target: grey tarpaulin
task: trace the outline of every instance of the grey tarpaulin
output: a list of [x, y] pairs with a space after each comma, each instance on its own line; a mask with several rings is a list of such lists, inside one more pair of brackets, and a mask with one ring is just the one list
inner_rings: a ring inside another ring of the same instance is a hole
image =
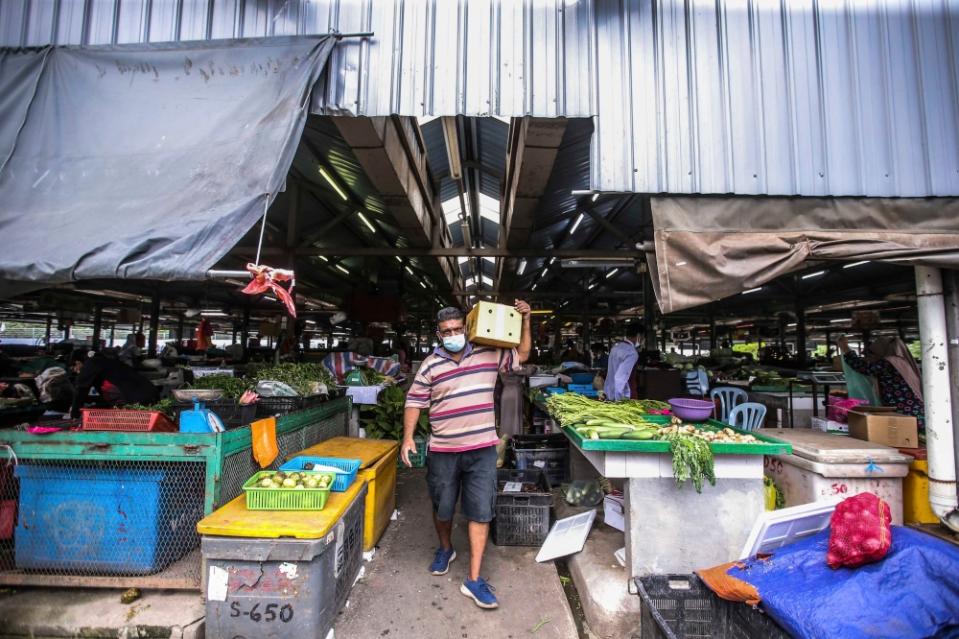
[[651, 199], [655, 254], [647, 259], [660, 309], [665, 313], [708, 303], [761, 285], [784, 274], [801, 269], [807, 259], [870, 260], [959, 269], [959, 200], [950, 198], [924, 199], [876, 199], [655, 197]]
[[30, 284], [41, 285], [96, 278], [200, 279], [262, 216], [266, 206], [282, 188], [305, 123], [311, 93], [335, 44], [332, 36], [316, 36], [99, 47], [56, 47], [41, 50], [0, 50], [0, 102], [4, 115], [0, 134], [0, 194], [0, 292]]

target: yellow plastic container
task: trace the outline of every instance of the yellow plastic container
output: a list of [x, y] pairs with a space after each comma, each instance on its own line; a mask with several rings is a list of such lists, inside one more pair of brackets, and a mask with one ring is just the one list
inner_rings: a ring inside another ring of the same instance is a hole
[[396, 487], [398, 446], [372, 466], [359, 471], [358, 476], [367, 482], [368, 488], [365, 506], [364, 539], [364, 550], [368, 551], [375, 546], [388, 526], [396, 503]]
[[511, 306], [482, 301], [474, 306], [466, 318], [466, 330], [469, 341], [478, 344], [502, 348], [513, 348], [519, 345], [522, 328], [522, 316]]
[[322, 511], [251, 511], [246, 506], [246, 497], [242, 495], [234, 499], [198, 522], [197, 530], [201, 535], [255, 538], [271, 538], [290, 537], [300, 539], [320, 539], [327, 535], [361, 491], [365, 482], [358, 478], [347, 491], [340, 493], [332, 493]]
[[303, 455], [360, 459], [361, 465], [357, 478], [366, 482], [368, 487], [365, 504], [364, 541], [364, 550], [368, 551], [374, 547], [388, 526], [396, 503], [395, 498], [399, 442], [392, 440], [382, 440], [359, 438], [335, 437], [293, 455]]
[[385, 455], [399, 447], [399, 442], [394, 440], [385, 440], [347, 437], [340, 436], [331, 438], [313, 446], [291, 455], [288, 457], [305, 456], [332, 457], [357, 459], [361, 461], [360, 469], [364, 469], [373, 465]]
[[939, 518], [934, 514], [929, 503], [928, 460], [916, 458], [910, 465], [908, 474], [903, 480], [903, 515], [904, 523], [934, 524], [939, 522]]

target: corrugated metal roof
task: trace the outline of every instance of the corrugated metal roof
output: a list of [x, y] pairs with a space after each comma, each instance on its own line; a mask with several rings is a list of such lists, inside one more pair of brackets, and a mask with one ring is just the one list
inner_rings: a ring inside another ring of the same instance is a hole
[[738, 0], [620, 0], [471, 0], [467, 2], [375, 0], [116, 0], [87, 2], [7, 0], [0, 4], [0, 42], [7, 45], [90, 44], [343, 32], [374, 31], [373, 40], [344, 40], [334, 53], [329, 81], [317, 104], [327, 113], [425, 115], [598, 116], [591, 166], [591, 186], [605, 191], [795, 195], [959, 196], [959, 0]]

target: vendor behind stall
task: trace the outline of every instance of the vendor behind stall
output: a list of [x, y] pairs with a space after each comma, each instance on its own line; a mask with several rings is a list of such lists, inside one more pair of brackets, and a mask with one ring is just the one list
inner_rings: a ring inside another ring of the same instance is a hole
[[869, 345], [867, 357], [863, 358], [850, 349], [847, 338], [844, 336], [838, 339], [838, 346], [846, 364], [855, 371], [875, 378], [878, 386], [880, 400], [883, 405], [893, 407], [901, 414], [916, 416], [920, 433], [924, 435], [924, 405], [922, 391], [922, 378], [915, 360], [902, 340], [898, 338], [878, 338]]
[[91, 388], [96, 387], [105, 401], [112, 406], [134, 403], [148, 405], [157, 402], [159, 398], [159, 391], [152, 383], [129, 366], [118, 360], [108, 358], [101, 354], [96, 354], [88, 358], [84, 352], [75, 352], [72, 358], [72, 369], [78, 376], [76, 384], [77, 392], [72, 405], [71, 413], [74, 418], [80, 417], [80, 408], [87, 401]]
[[613, 401], [632, 398], [631, 381], [633, 371], [639, 359], [638, 347], [640, 346], [640, 335], [643, 329], [642, 325], [637, 322], [628, 322], [624, 337], [610, 348], [604, 392], [608, 400]]

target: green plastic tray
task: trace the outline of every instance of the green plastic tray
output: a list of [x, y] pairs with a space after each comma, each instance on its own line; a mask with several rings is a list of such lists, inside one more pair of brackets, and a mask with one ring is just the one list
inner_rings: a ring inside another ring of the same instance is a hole
[[[669, 442], [656, 440], [596, 440], [584, 438], [571, 428], [564, 427], [562, 431], [582, 450], [593, 451], [654, 453], [669, 453]], [[760, 441], [756, 443], [711, 443], [710, 447], [714, 454], [761, 455], [791, 454], [792, 450], [791, 444], [765, 435], [733, 428], [738, 433], [753, 435]], [[731, 427], [727, 424], [714, 420], [708, 420], [695, 425], [712, 427], [715, 431]], [[670, 416], [651, 415], [646, 418], [646, 422], [669, 425]]]
[[246, 495], [247, 510], [277, 510], [318, 511], [324, 508], [329, 497], [333, 481], [337, 478], [334, 473], [312, 473], [304, 471], [296, 471], [301, 474], [306, 475], [318, 476], [325, 475], [331, 478], [328, 489], [306, 489], [300, 490], [288, 489], [261, 488], [256, 485], [262, 477], [274, 474], [278, 471], [267, 470], [258, 472], [245, 482], [242, 488]]

